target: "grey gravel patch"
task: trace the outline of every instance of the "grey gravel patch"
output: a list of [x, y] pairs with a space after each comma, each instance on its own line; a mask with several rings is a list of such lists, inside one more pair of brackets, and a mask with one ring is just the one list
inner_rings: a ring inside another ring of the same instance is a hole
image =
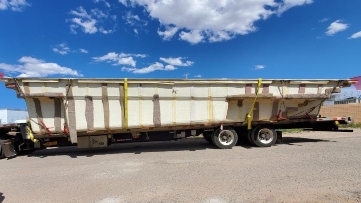
[[219, 202], [223, 203], [244, 202], [267, 202], [271, 203], [288, 202], [361, 202], [361, 152], [361, 130], [357, 129], [354, 133], [316, 132], [308, 132], [284, 134], [285, 144], [278, 144], [269, 148], [263, 148], [253, 147], [246, 143], [242, 143], [230, 150], [217, 149], [202, 139], [187, 139], [176, 141], [122, 144], [111, 146], [105, 149], [87, 150], [78, 150], [72, 147], [51, 149], [38, 151], [28, 156], [20, 156], [10, 160], [0, 160], [1, 171], [0, 176], [0, 191], [5, 202], [132, 202], [167, 202]]
[[120, 203], [124, 202], [124, 200], [120, 198], [116, 197], [107, 197], [109, 198], [105, 198], [99, 201], [98, 203]]
[[207, 200], [203, 202], [206, 203], [228, 203], [228, 201], [223, 200], [225, 199], [219, 198], [209, 198], [211, 199], [207, 199]]

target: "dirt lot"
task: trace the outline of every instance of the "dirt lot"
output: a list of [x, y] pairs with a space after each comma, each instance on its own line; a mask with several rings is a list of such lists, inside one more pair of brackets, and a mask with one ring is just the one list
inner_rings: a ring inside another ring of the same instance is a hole
[[198, 202], [215, 203], [238, 202], [361, 202], [361, 130], [357, 130], [353, 133], [310, 132], [305, 133], [285, 134], [284, 143], [268, 148], [259, 148], [243, 143], [230, 150], [216, 149], [202, 139], [188, 139], [177, 141], [115, 145], [105, 149], [89, 150], [78, 150], [74, 148], [61, 148], [38, 151], [29, 156], [18, 157], [10, 160], [0, 160], [1, 173], [0, 178], [0, 202], [97, 202], [101, 203], [130, 202]]

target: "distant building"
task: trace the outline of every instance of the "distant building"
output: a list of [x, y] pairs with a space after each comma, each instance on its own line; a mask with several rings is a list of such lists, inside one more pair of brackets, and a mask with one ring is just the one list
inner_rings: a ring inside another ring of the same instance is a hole
[[323, 103], [324, 106], [327, 106], [334, 105], [336, 100], [337, 95], [335, 94], [331, 94], [329, 99], [325, 100]]
[[12, 109], [0, 109], [0, 124], [4, 124], [13, 123], [18, 120], [26, 120], [28, 117], [28, 113], [26, 110]]
[[361, 99], [360, 98], [352, 97], [351, 98], [347, 98], [342, 100], [336, 101], [334, 101], [334, 103], [335, 105], [340, 104], [346, 104], [361, 103]]
[[353, 80], [356, 80], [356, 78], [359, 82], [355, 84], [354, 84], [350, 87], [348, 87], [342, 88], [340, 93], [335, 93], [330, 95], [330, 98], [329, 98], [323, 102], [324, 107], [325, 106], [341, 104], [348, 104], [361, 103], [361, 76], [358, 77], [353, 78]]
[[323, 104], [325, 106], [335, 105], [342, 104], [352, 104], [361, 103], [361, 97], [353, 97], [337, 99], [339, 98], [339, 95], [335, 94], [332, 94], [330, 98], [324, 101]]

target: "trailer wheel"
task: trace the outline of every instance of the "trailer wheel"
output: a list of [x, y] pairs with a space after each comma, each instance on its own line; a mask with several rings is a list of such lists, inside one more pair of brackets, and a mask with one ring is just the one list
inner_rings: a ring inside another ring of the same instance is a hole
[[218, 147], [224, 149], [231, 149], [237, 143], [238, 139], [238, 135], [234, 129], [230, 127], [224, 127], [223, 130], [219, 129], [218, 129], [213, 133], [212, 138], [213, 143]]
[[251, 133], [251, 137], [254, 144], [260, 147], [269, 147], [273, 145], [274, 145], [277, 140], [277, 134], [275, 130], [271, 127], [267, 126], [259, 126], [255, 128], [254, 128]]
[[5, 154], [3, 153], [2, 146], [2, 140], [0, 140], [0, 159], [1, 159], [5, 158]]
[[248, 140], [250, 144], [255, 145], [255, 144], [252, 139], [252, 130], [249, 130], [247, 133], [247, 140]]
[[209, 132], [204, 132], [203, 134], [203, 138], [208, 142], [213, 144], [212, 138], [212, 134]]

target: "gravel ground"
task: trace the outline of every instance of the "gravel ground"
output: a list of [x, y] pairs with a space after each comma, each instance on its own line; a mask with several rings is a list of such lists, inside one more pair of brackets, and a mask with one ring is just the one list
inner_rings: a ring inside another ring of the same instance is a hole
[[88, 150], [79, 150], [74, 147], [49, 149], [35, 152], [28, 156], [22, 156], [7, 160], [0, 160], [1, 171], [0, 178], [0, 202], [96, 202], [102, 203], [129, 202], [196, 202], [215, 203], [238, 202], [361, 202], [361, 130], [356, 129], [354, 133], [328, 132], [309, 132], [284, 134], [284, 143], [267, 148], [261, 148], [253, 147], [245, 143], [228, 150], [216, 149], [202, 139], [187, 139], [176, 141], [114, 145], [104, 149]]

